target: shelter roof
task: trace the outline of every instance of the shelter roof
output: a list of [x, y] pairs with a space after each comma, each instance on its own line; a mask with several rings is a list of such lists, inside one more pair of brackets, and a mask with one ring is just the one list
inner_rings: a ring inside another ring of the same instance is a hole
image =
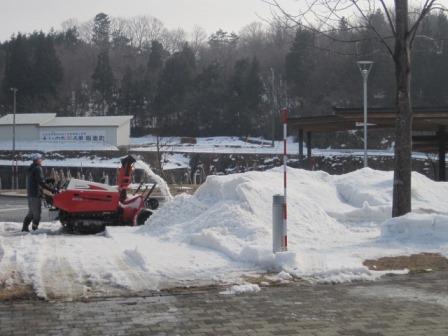
[[[350, 130], [357, 129], [363, 126], [363, 109], [355, 107], [351, 108], [333, 107], [333, 114], [310, 117], [290, 117], [288, 121], [290, 127], [303, 130], [309, 132], [329, 132]], [[413, 131], [437, 131], [440, 126], [448, 126], [448, 106], [446, 107], [417, 107], [413, 108]], [[369, 128], [394, 128], [397, 115], [394, 108], [386, 107], [381, 108], [368, 108], [368, 122]]]

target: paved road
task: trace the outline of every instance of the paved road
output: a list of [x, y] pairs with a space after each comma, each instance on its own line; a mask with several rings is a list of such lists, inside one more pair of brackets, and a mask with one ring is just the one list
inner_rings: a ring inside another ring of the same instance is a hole
[[[21, 222], [26, 214], [27, 210], [27, 198], [0, 196], [0, 222]], [[42, 215], [46, 215], [45, 211]], [[43, 220], [47, 219], [43, 216]]]
[[220, 294], [221, 289], [172, 291], [139, 298], [116, 298], [79, 302], [48, 302], [35, 300], [7, 302], [0, 302], [0, 332], [1, 336], [12, 335], [230, 335], [348, 335], [369, 336], [392, 335], [423, 335], [427, 336], [448, 335], [448, 271], [403, 276], [387, 277], [377, 282], [366, 282], [336, 285], [313, 285], [303, 282], [277, 287], [263, 287], [260, 293], [234, 296]]

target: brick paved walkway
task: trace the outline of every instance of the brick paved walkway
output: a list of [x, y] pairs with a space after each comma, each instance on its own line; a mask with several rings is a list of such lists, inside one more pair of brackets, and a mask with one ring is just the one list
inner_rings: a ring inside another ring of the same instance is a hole
[[387, 277], [377, 282], [331, 285], [312, 285], [305, 283], [298, 283], [277, 287], [264, 287], [258, 294], [230, 295], [218, 294], [223, 289], [195, 290], [155, 294], [149, 297], [104, 299], [85, 302], [47, 302], [34, 300], [7, 302], [0, 302], [0, 335], [218, 335], [358, 335], [363, 336], [396, 335], [423, 335], [427, 336], [448, 335], [448, 271], [403, 276]]

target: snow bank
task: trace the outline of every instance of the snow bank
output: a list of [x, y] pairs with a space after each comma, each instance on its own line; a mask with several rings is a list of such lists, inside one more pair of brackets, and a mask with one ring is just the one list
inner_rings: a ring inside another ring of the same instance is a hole
[[383, 224], [381, 230], [381, 238], [387, 241], [397, 241], [405, 243], [426, 244], [433, 245], [448, 242], [448, 216], [439, 215], [419, 214], [412, 213], [401, 217], [390, 219]]
[[[332, 176], [323, 172], [288, 169], [289, 188], [288, 193], [288, 238], [290, 251], [287, 255], [272, 254], [272, 195], [282, 192], [282, 169], [275, 169], [265, 172], [251, 172], [226, 176], [210, 176], [193, 196], [183, 195], [177, 197], [158, 212], [137, 232], [166, 241], [183, 243], [205, 248], [221, 254], [236, 262], [247, 263], [268, 271], [286, 270], [295, 276], [312, 276], [317, 279], [335, 282], [357, 279], [373, 279], [378, 276], [362, 265], [363, 258], [384, 254], [376, 248], [368, 248], [364, 254], [357, 244], [374, 244], [380, 235], [382, 222], [390, 218], [392, 197], [392, 172], [377, 171], [367, 168], [339, 176]], [[413, 202], [416, 212], [445, 212], [446, 204], [441, 196], [448, 192], [448, 184], [433, 181], [414, 172]], [[428, 220], [435, 215], [428, 215]]]

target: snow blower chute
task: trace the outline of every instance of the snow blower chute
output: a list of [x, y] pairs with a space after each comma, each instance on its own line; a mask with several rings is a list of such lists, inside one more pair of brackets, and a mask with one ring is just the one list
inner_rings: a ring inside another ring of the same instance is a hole
[[47, 201], [53, 207], [49, 210], [57, 213], [57, 217], [63, 226], [68, 230], [83, 233], [101, 232], [108, 225], [114, 226], [123, 225], [142, 225], [152, 214], [151, 210], [155, 210], [158, 206], [158, 200], [150, 197], [156, 186], [156, 183], [142, 191], [140, 186], [133, 195], [128, 195], [128, 188], [131, 183], [131, 176], [136, 159], [133, 156], [129, 155], [122, 159], [117, 179], [117, 186], [112, 186], [105, 184], [76, 179], [71, 179], [63, 185], [59, 192], [55, 194]]

